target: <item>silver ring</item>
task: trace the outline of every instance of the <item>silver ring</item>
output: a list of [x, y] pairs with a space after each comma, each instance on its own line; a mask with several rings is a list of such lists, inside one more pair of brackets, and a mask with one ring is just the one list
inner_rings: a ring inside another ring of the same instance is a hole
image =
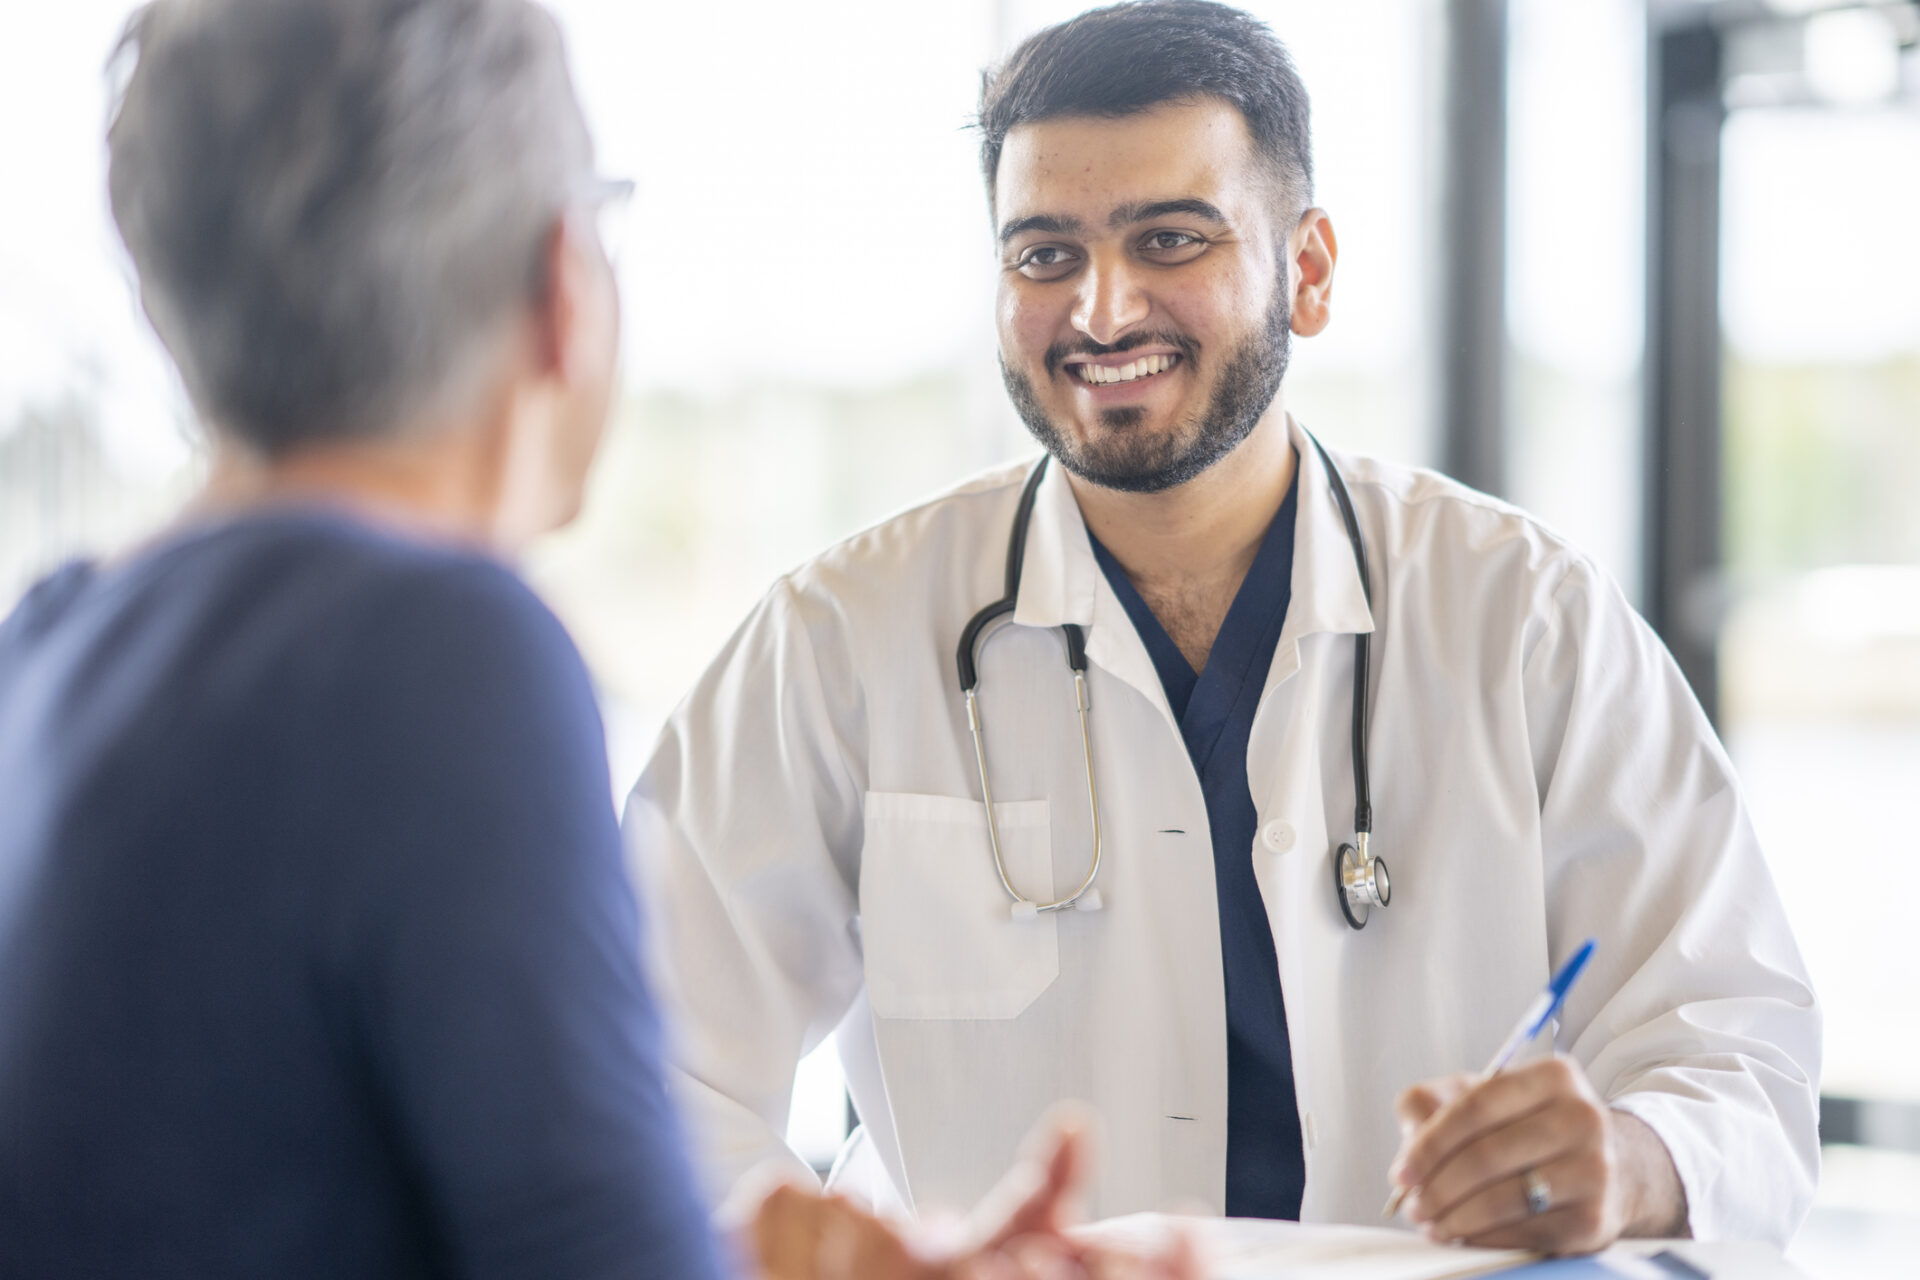
[[1550, 1210], [1552, 1203], [1551, 1187], [1537, 1169], [1528, 1168], [1523, 1174], [1527, 1209], [1530, 1216], [1536, 1216]]

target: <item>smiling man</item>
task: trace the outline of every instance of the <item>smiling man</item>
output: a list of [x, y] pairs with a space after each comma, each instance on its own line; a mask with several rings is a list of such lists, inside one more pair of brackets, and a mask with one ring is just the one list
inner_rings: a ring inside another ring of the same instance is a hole
[[[682, 1020], [680, 1093], [699, 1120], [716, 1185], [778, 1152], [796, 1059], [833, 1033], [863, 1122], [835, 1177], [914, 1207], [978, 1196], [1041, 1108], [1062, 1095], [1088, 1099], [1107, 1128], [1095, 1208], [1104, 1215], [1194, 1201], [1231, 1214], [1367, 1222], [1397, 1183], [1408, 1219], [1441, 1237], [1573, 1252], [1631, 1233], [1785, 1238], [1806, 1209], [1815, 1173], [1818, 1012], [1725, 756], [1666, 652], [1592, 561], [1521, 512], [1429, 473], [1325, 450], [1283, 404], [1289, 344], [1330, 324], [1338, 240], [1312, 195], [1307, 98], [1280, 44], [1247, 14], [1198, 0], [1152, 0], [1094, 11], [1033, 36], [985, 81], [982, 155], [998, 256], [997, 330], [1008, 394], [1046, 456], [971, 481], [840, 545], [778, 582], [672, 719], [629, 804], [628, 825], [661, 912], [657, 959]], [[1485, 1084], [1455, 1074], [1484, 1062], [1559, 963], [1592, 935], [1600, 951], [1557, 1024], [1557, 1044]], [[1392, 855], [1394, 879], [1346, 893], [1336, 871], [1346, 844]]]

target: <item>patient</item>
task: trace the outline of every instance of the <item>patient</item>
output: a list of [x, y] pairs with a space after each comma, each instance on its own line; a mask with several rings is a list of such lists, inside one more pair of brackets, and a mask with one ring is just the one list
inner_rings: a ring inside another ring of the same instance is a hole
[[1192, 1274], [1190, 1258], [1118, 1259], [1064, 1237], [1065, 1204], [1087, 1155], [1070, 1132], [1041, 1145], [975, 1225], [938, 1250], [841, 1203], [787, 1188], [764, 1199], [729, 1259], [694, 1192], [660, 1071], [662, 1033], [639, 968], [639, 915], [624, 873], [593, 689], [570, 639], [501, 558], [574, 514], [609, 406], [619, 307], [591, 217], [615, 188], [599, 180], [552, 21], [522, 0], [160, 0], [135, 16], [121, 51], [132, 67], [109, 134], [111, 199], [152, 323], [172, 354], [214, 446], [206, 488], [171, 530], [117, 563], [70, 565], [39, 584], [0, 627], [0, 1276], [714, 1277], [739, 1265], [778, 1277]]

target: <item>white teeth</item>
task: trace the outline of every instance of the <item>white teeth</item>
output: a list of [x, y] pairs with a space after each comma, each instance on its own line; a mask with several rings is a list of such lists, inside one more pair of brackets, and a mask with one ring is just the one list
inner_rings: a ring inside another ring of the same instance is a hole
[[1173, 367], [1176, 357], [1171, 355], [1152, 355], [1115, 367], [1084, 363], [1075, 367], [1083, 380], [1096, 385], [1126, 382], [1165, 371]]

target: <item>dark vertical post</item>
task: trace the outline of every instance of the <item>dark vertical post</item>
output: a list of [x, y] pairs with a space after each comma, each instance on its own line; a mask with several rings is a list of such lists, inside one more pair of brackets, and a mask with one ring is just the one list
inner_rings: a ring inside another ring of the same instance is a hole
[[1496, 494], [1504, 486], [1507, 89], [1508, 0], [1448, 0], [1446, 11], [1445, 126], [1441, 172], [1442, 206], [1439, 283], [1441, 428], [1445, 471], [1463, 483]]
[[1718, 316], [1721, 140], [1725, 117], [1722, 77], [1723, 35], [1707, 17], [1697, 12], [1662, 26], [1656, 13], [1650, 35], [1648, 78], [1647, 286], [1645, 455], [1647, 466], [1645, 599], [1647, 619], [1666, 642], [1710, 718], [1718, 718], [1717, 633], [1721, 557], [1721, 334]]

